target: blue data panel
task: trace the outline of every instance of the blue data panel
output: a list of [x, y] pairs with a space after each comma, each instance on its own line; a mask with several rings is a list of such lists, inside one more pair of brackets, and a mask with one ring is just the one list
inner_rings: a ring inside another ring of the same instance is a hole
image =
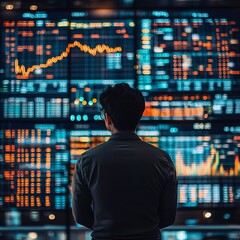
[[240, 20], [237, 11], [226, 12], [217, 10], [212, 11], [165, 11], [139, 12], [139, 21], [137, 27], [139, 32], [138, 51], [138, 65], [139, 87], [144, 90], [158, 89], [163, 91], [168, 89], [168, 91], [238, 91], [235, 87], [240, 86], [239, 75], [240, 59], [239, 37], [239, 26]]
[[240, 125], [232, 124], [224, 124], [205, 122], [200, 122], [196, 123], [172, 123], [140, 125], [138, 131], [139, 136], [145, 141], [168, 152], [172, 159], [175, 165], [179, 182], [178, 189], [178, 206], [181, 207], [233, 207], [240, 202], [240, 129]]
[[69, 114], [69, 98], [67, 97], [68, 91], [67, 85], [67, 80], [8, 80], [4, 79], [0, 84], [1, 87], [0, 92], [1, 94], [0, 99], [0, 103], [3, 110], [0, 114], [0, 118], [7, 119], [47, 119], [68, 118]]
[[240, 59], [239, 34], [240, 19], [237, 11], [225, 11], [221, 10], [207, 11], [190, 11], [158, 11], [138, 12], [138, 18], [137, 29], [138, 33], [137, 50], [137, 64], [138, 87], [143, 90], [147, 101], [146, 105], [147, 109], [144, 115], [144, 119], [149, 120], [203, 120], [222, 119], [235, 117], [240, 118], [240, 96], [239, 92], [240, 86]]
[[1, 150], [0, 159], [1, 164], [0, 171], [0, 176], [2, 180], [0, 184], [0, 208], [4, 210], [15, 207], [25, 209], [45, 209], [58, 210], [66, 208], [66, 203], [68, 183], [68, 160], [69, 156], [68, 145], [67, 132], [64, 125], [48, 124], [28, 124], [28, 128], [25, 124], [3, 124], [0, 133], [0, 146]]
[[111, 11], [106, 14], [95, 11], [96, 12], [71, 12], [72, 18], [70, 26], [71, 32], [71, 41], [75, 47], [72, 48], [71, 53], [71, 78], [79, 80], [125, 80], [134, 80], [134, 74], [133, 70], [134, 62], [134, 27], [135, 25], [133, 12], [125, 11], [124, 12], [120, 11], [119, 12]]

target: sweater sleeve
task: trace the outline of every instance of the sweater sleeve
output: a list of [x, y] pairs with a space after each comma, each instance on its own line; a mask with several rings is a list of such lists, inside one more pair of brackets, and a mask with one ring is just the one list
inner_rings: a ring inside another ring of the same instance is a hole
[[160, 216], [159, 227], [160, 229], [164, 228], [173, 224], [175, 220], [177, 207], [177, 190], [178, 182], [176, 178], [176, 171], [173, 163], [169, 155], [167, 154], [166, 156], [169, 162], [167, 171], [166, 172], [166, 181], [162, 191], [160, 200], [159, 201], [159, 218]]
[[83, 159], [81, 157], [76, 164], [73, 176], [72, 185], [72, 211], [74, 218], [75, 221], [79, 224], [86, 226], [86, 227], [91, 229], [93, 228], [94, 216], [93, 211], [91, 206], [92, 204], [92, 197], [89, 189], [84, 179], [83, 163]]

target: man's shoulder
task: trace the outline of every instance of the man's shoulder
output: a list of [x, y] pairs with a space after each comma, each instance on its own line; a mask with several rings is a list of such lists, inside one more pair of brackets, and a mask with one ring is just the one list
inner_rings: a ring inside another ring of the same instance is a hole
[[168, 158], [170, 158], [167, 152], [162, 149], [147, 142], [143, 141], [142, 142], [143, 144], [146, 148], [147, 149], [154, 154], [166, 156]]
[[153, 145], [143, 141], [145, 148], [142, 148], [144, 152], [144, 149], [146, 149], [146, 153], [145, 154], [150, 157], [150, 156], [152, 157], [151, 159], [156, 163], [161, 164], [159, 165], [166, 167], [164, 168], [169, 168], [173, 169], [173, 173], [174, 171], [174, 164], [172, 159], [168, 153], [164, 150], [158, 147], [154, 146]]
[[95, 156], [103, 151], [104, 151], [105, 147], [107, 147], [107, 142], [103, 142], [105, 143], [99, 144], [99, 145], [87, 150], [88, 151], [86, 151], [80, 156], [83, 158], [91, 158]]
[[96, 156], [97, 156], [103, 152], [106, 145], [106, 143], [103, 143], [90, 149], [81, 154], [80, 158], [78, 160], [78, 164], [83, 168], [88, 167], [93, 164], [93, 163], [96, 158]]

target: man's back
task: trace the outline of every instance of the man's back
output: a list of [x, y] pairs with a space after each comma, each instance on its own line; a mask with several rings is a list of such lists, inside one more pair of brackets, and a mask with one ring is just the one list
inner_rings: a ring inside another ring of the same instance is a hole
[[[94, 239], [142, 239], [147, 240], [154, 239], [158, 239], [159, 229], [168, 225], [172, 224], [175, 218], [176, 206], [176, 176], [175, 169], [171, 160], [167, 153], [140, 140], [138, 136], [132, 132], [121, 132], [113, 134], [110, 138], [109, 141], [84, 153], [81, 158], [77, 163], [73, 181], [73, 190], [76, 196], [73, 200], [73, 211], [76, 221], [85, 225], [93, 229], [92, 235]], [[93, 211], [81, 208], [81, 201], [85, 201], [82, 206], [87, 202], [92, 201], [93, 207]], [[86, 196], [86, 199], [79, 199], [77, 196]], [[80, 191], [86, 191], [84, 194]]]

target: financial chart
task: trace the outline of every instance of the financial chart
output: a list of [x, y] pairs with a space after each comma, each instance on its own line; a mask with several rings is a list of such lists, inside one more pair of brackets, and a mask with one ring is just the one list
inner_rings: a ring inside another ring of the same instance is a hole
[[82, 53], [76, 48], [72, 50], [71, 57], [71, 115], [70, 117], [71, 121], [85, 121], [100, 120], [99, 111], [100, 110], [98, 101], [101, 92], [108, 86], [118, 83], [125, 82], [133, 86], [134, 82], [134, 71], [133, 71], [135, 62], [134, 43], [135, 39], [134, 32], [134, 28], [135, 24], [133, 20], [133, 12], [118, 13], [123, 17], [119, 18], [116, 18], [116, 14], [112, 14], [112, 12], [108, 18], [100, 18], [98, 13], [93, 14], [87, 13], [86, 12], [81, 14], [77, 13], [72, 13], [71, 30], [71, 42], [81, 42], [88, 46], [94, 47], [94, 52], [92, 53], [86, 52]]
[[240, 111], [239, 92], [240, 85], [239, 72], [240, 63], [239, 60], [239, 18], [236, 11], [230, 16], [225, 15], [220, 11], [209, 12], [187, 11], [153, 11], [151, 12], [139, 12], [137, 28], [140, 34], [138, 41], [137, 54], [138, 68], [137, 72], [138, 78], [138, 87], [146, 92], [147, 110], [144, 115], [146, 119], [185, 120], [191, 119], [196, 120], [228, 118], [235, 116], [239, 116]]
[[1, 52], [3, 57], [1, 62], [2, 66], [1, 83], [1, 107], [2, 109], [0, 117], [5, 119], [7, 118], [11, 119], [20, 118], [25, 119], [68, 118], [69, 114], [69, 103], [67, 81], [68, 77], [67, 72], [68, 60], [65, 56], [68, 48], [68, 20], [64, 18], [60, 19], [56, 19], [57, 14], [35, 13], [37, 14], [23, 13], [17, 16], [11, 16], [11, 20], [7, 19], [2, 21], [2, 28], [3, 30], [1, 38], [3, 43]]
[[82, 153], [108, 140], [110, 135], [100, 117], [99, 96], [106, 87], [123, 82], [138, 88], [142, 91], [146, 101], [146, 109], [137, 130], [138, 135], [145, 141], [168, 152], [176, 167], [179, 182], [178, 191], [178, 208], [205, 207], [236, 207], [240, 202], [240, 56], [239, 32], [240, 20], [237, 11], [210, 10], [138, 11], [93, 10], [80, 12], [17, 12], [10, 15], [3, 14], [0, 19], [1, 28], [0, 61], [0, 117], [1, 121], [0, 140], [0, 180], [0, 209], [36, 209], [63, 210], [71, 206], [70, 191], [71, 181], [76, 162]]
[[1, 183], [0, 202], [1, 207], [35, 208], [42, 209], [62, 209], [66, 208], [66, 197], [68, 182], [68, 145], [67, 132], [63, 126], [58, 126], [55, 124], [30, 124], [26, 129], [26, 124], [3, 124], [3, 128], [0, 131], [0, 140], [1, 144], [4, 148], [4, 154], [1, 154], [1, 163], [0, 174], [4, 181]]
[[239, 39], [238, 41], [239, 30], [238, 26], [239, 18], [236, 12], [228, 16], [223, 16], [223, 12], [216, 11], [212, 12], [177, 11], [154, 11], [152, 12], [139, 12], [138, 28], [141, 29], [141, 38], [138, 42], [139, 80], [138, 88], [145, 89], [156, 89], [161, 90], [168, 89], [172, 91], [226, 91], [237, 91], [235, 87], [239, 86]]
[[171, 157], [176, 167], [178, 179], [180, 183], [178, 187], [178, 200], [179, 206], [185, 207], [192, 206], [196, 206], [200, 205], [216, 207], [226, 204], [233, 207], [240, 199], [239, 177], [240, 173], [239, 149], [240, 145], [239, 137], [240, 125], [222, 124], [205, 122], [207, 123], [180, 123], [152, 125], [142, 125], [137, 133], [146, 141], [167, 151]]

